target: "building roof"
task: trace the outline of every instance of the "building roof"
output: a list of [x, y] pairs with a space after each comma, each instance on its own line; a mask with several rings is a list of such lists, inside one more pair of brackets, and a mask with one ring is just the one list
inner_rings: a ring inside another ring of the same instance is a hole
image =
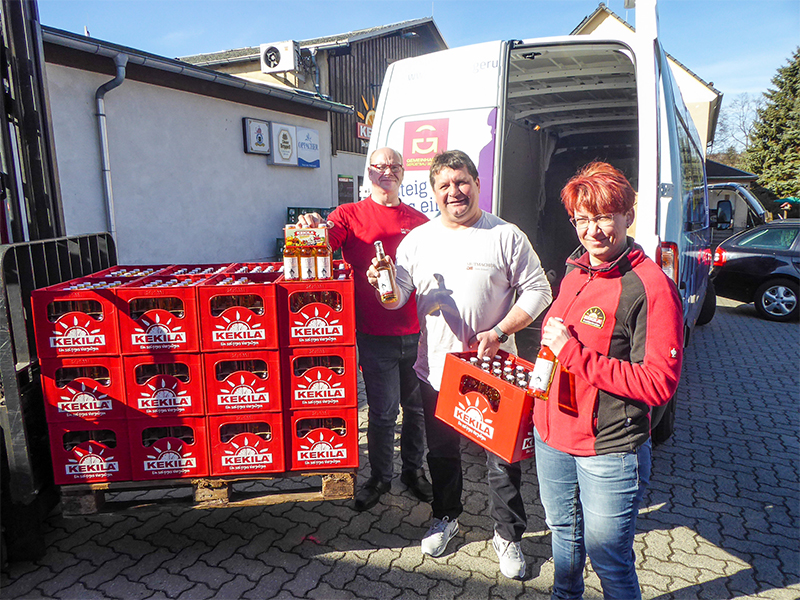
[[[298, 42], [301, 48], [315, 49], [322, 49], [346, 46], [362, 40], [385, 36], [398, 32], [420, 28], [426, 28], [432, 36], [444, 50], [447, 46], [432, 17], [418, 19], [409, 20], [391, 24], [362, 29], [334, 35], [304, 40]], [[260, 46], [251, 46], [242, 48], [180, 57], [179, 60], [192, 64], [206, 66], [248, 61], [259, 60]]]
[[255, 82], [177, 60], [168, 58], [86, 36], [42, 25], [42, 36], [44, 42], [76, 51], [98, 56], [112, 58], [120, 54], [128, 56], [128, 64], [156, 70], [174, 77], [184, 76], [206, 83], [217, 84], [298, 104], [333, 112], [349, 114], [353, 112], [353, 107], [329, 100], [303, 90], [297, 90], [261, 82]]

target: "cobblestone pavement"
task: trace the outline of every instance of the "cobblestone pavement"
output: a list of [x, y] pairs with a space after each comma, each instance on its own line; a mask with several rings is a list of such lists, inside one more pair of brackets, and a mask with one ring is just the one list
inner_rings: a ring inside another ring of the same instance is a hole
[[[418, 503], [397, 479], [382, 503], [366, 513], [355, 513], [345, 501], [290, 503], [271, 507], [200, 510], [165, 508], [144, 513], [65, 518], [55, 511], [46, 521], [48, 552], [38, 562], [10, 564], [2, 576], [1, 598], [239, 599], [454, 598], [467, 599], [548, 598], [553, 573], [549, 538], [538, 499], [533, 461], [526, 462], [524, 489], [530, 525], [521, 545], [528, 558], [530, 578], [522, 583], [501, 576], [491, 547], [483, 451], [465, 443], [465, 512], [460, 519], [461, 533], [442, 558], [422, 557], [418, 545], [430, 517], [429, 505]], [[697, 330], [686, 356], [675, 436], [655, 450], [652, 481], [641, 512], [635, 548], [641, 585], [646, 599], [800, 598], [798, 471], [800, 416], [800, 326], [758, 320], [752, 306], [721, 300], [713, 323]], [[587, 599], [602, 598], [598, 579], [587, 566]], [[365, 465], [365, 411], [362, 403], [360, 428], [362, 461]]]

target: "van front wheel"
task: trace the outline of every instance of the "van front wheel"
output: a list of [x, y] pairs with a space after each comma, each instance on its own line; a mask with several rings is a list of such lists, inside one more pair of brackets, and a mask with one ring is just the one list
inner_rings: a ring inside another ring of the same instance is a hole
[[709, 280], [702, 307], [697, 319], [696, 324], [698, 326], [702, 326], [708, 324], [714, 317], [716, 309], [716, 295], [713, 283]]

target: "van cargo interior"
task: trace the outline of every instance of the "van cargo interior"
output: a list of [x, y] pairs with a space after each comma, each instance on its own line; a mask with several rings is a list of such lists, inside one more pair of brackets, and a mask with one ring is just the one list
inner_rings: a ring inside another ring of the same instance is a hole
[[638, 169], [638, 124], [635, 70], [630, 51], [620, 44], [587, 41], [579, 43], [530, 46], [519, 41], [512, 49], [509, 62], [502, 162], [500, 166], [500, 216], [516, 224], [528, 235], [550, 276], [555, 292], [564, 272], [564, 261], [578, 245], [577, 237], [560, 202], [560, 190], [582, 165], [595, 160], [606, 161], [621, 170], [636, 189]]

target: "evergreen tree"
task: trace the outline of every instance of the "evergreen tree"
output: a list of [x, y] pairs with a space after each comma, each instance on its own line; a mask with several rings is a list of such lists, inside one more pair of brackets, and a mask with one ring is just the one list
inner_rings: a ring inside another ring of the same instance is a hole
[[758, 110], [750, 145], [745, 154], [747, 169], [758, 175], [758, 184], [771, 191], [779, 197], [800, 196], [800, 47], [798, 47], [788, 65], [780, 68], [771, 83], [776, 87], [765, 92], [765, 105]]

